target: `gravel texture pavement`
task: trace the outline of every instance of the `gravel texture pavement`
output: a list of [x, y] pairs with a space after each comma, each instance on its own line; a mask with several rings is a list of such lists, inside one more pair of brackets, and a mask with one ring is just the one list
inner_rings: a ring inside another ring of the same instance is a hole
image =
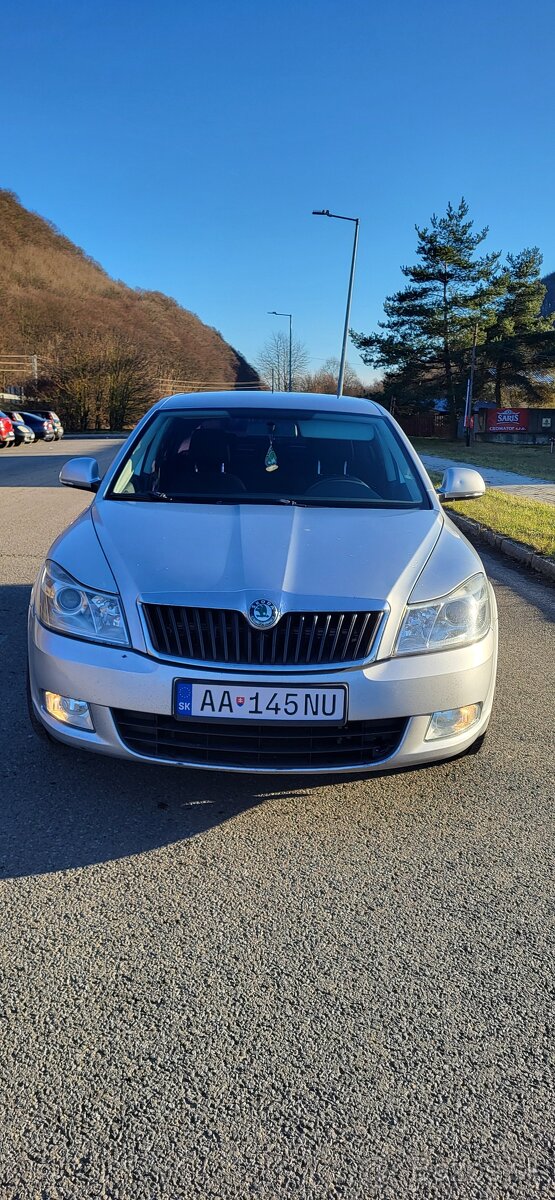
[[87, 495], [54, 486], [60, 459], [77, 452], [68, 440], [53, 447], [0, 460], [2, 531], [0, 549], [2, 800], [0, 807], [0, 1106], [5, 1118], [0, 1150], [1, 1200], [328, 1200], [530, 1200], [555, 1196], [553, 1093], [553, 952], [555, 591], [490, 555], [485, 560], [497, 590], [502, 630], [498, 701], [482, 753], [413, 773], [312, 783], [126, 765], [43, 743], [29, 729], [24, 698], [25, 614], [30, 584], [52, 537], [89, 501]]

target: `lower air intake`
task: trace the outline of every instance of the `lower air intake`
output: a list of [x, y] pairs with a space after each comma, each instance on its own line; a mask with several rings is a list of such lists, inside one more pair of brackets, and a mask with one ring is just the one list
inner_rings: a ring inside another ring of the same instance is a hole
[[372, 765], [391, 756], [401, 743], [408, 722], [406, 717], [371, 721], [352, 721], [340, 728], [327, 728], [320, 725], [308, 725], [284, 728], [281, 723], [269, 728], [267, 722], [229, 723], [225, 724], [209, 720], [178, 720], [170, 716], [114, 709], [112, 713], [120, 738], [131, 751], [145, 757], [203, 766], [289, 771], [313, 769], [355, 768]]

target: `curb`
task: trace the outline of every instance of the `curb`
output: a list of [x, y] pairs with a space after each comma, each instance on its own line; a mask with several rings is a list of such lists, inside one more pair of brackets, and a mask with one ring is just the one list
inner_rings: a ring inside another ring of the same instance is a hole
[[545, 558], [534, 551], [529, 547], [497, 533], [472, 519], [454, 512], [449, 507], [449, 517], [471, 541], [475, 539], [484, 542], [505, 556], [518, 562], [522, 565], [541, 574], [550, 581], [555, 582], [555, 560]]

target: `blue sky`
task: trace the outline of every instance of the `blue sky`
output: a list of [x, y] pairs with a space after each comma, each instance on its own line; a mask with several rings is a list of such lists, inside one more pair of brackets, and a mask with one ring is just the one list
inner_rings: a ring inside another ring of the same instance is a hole
[[[477, 225], [490, 225], [489, 248], [515, 252], [529, 244], [541, 247], [546, 271], [555, 270], [555, 157], [553, 153], [555, 6], [551, 0], [389, 0], [279, 0], [156, 0], [4, 0], [0, 17], [2, 60], [1, 185], [17, 192], [23, 204], [48, 218], [115, 276], [131, 285], [165, 291], [214, 327], [253, 362], [270, 332], [289, 325], [267, 315], [269, 308], [293, 313], [294, 331], [310, 352], [313, 367], [340, 351], [353, 226], [311, 216], [314, 207], [361, 217], [360, 241], [351, 325], [368, 333], [382, 316], [383, 298], [401, 286], [400, 264], [414, 262], [415, 225], [465, 195]], [[353, 347], [349, 361], [367, 375]]]

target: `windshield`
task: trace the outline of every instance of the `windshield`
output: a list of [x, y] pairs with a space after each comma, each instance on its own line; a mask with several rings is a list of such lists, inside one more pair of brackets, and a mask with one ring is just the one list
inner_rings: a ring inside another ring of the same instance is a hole
[[244, 503], [427, 508], [431, 504], [404, 447], [387, 421], [380, 417], [329, 411], [272, 410], [271, 405], [263, 409], [230, 408], [160, 412], [141, 431], [118, 471], [107, 494], [109, 499], [181, 502]]

